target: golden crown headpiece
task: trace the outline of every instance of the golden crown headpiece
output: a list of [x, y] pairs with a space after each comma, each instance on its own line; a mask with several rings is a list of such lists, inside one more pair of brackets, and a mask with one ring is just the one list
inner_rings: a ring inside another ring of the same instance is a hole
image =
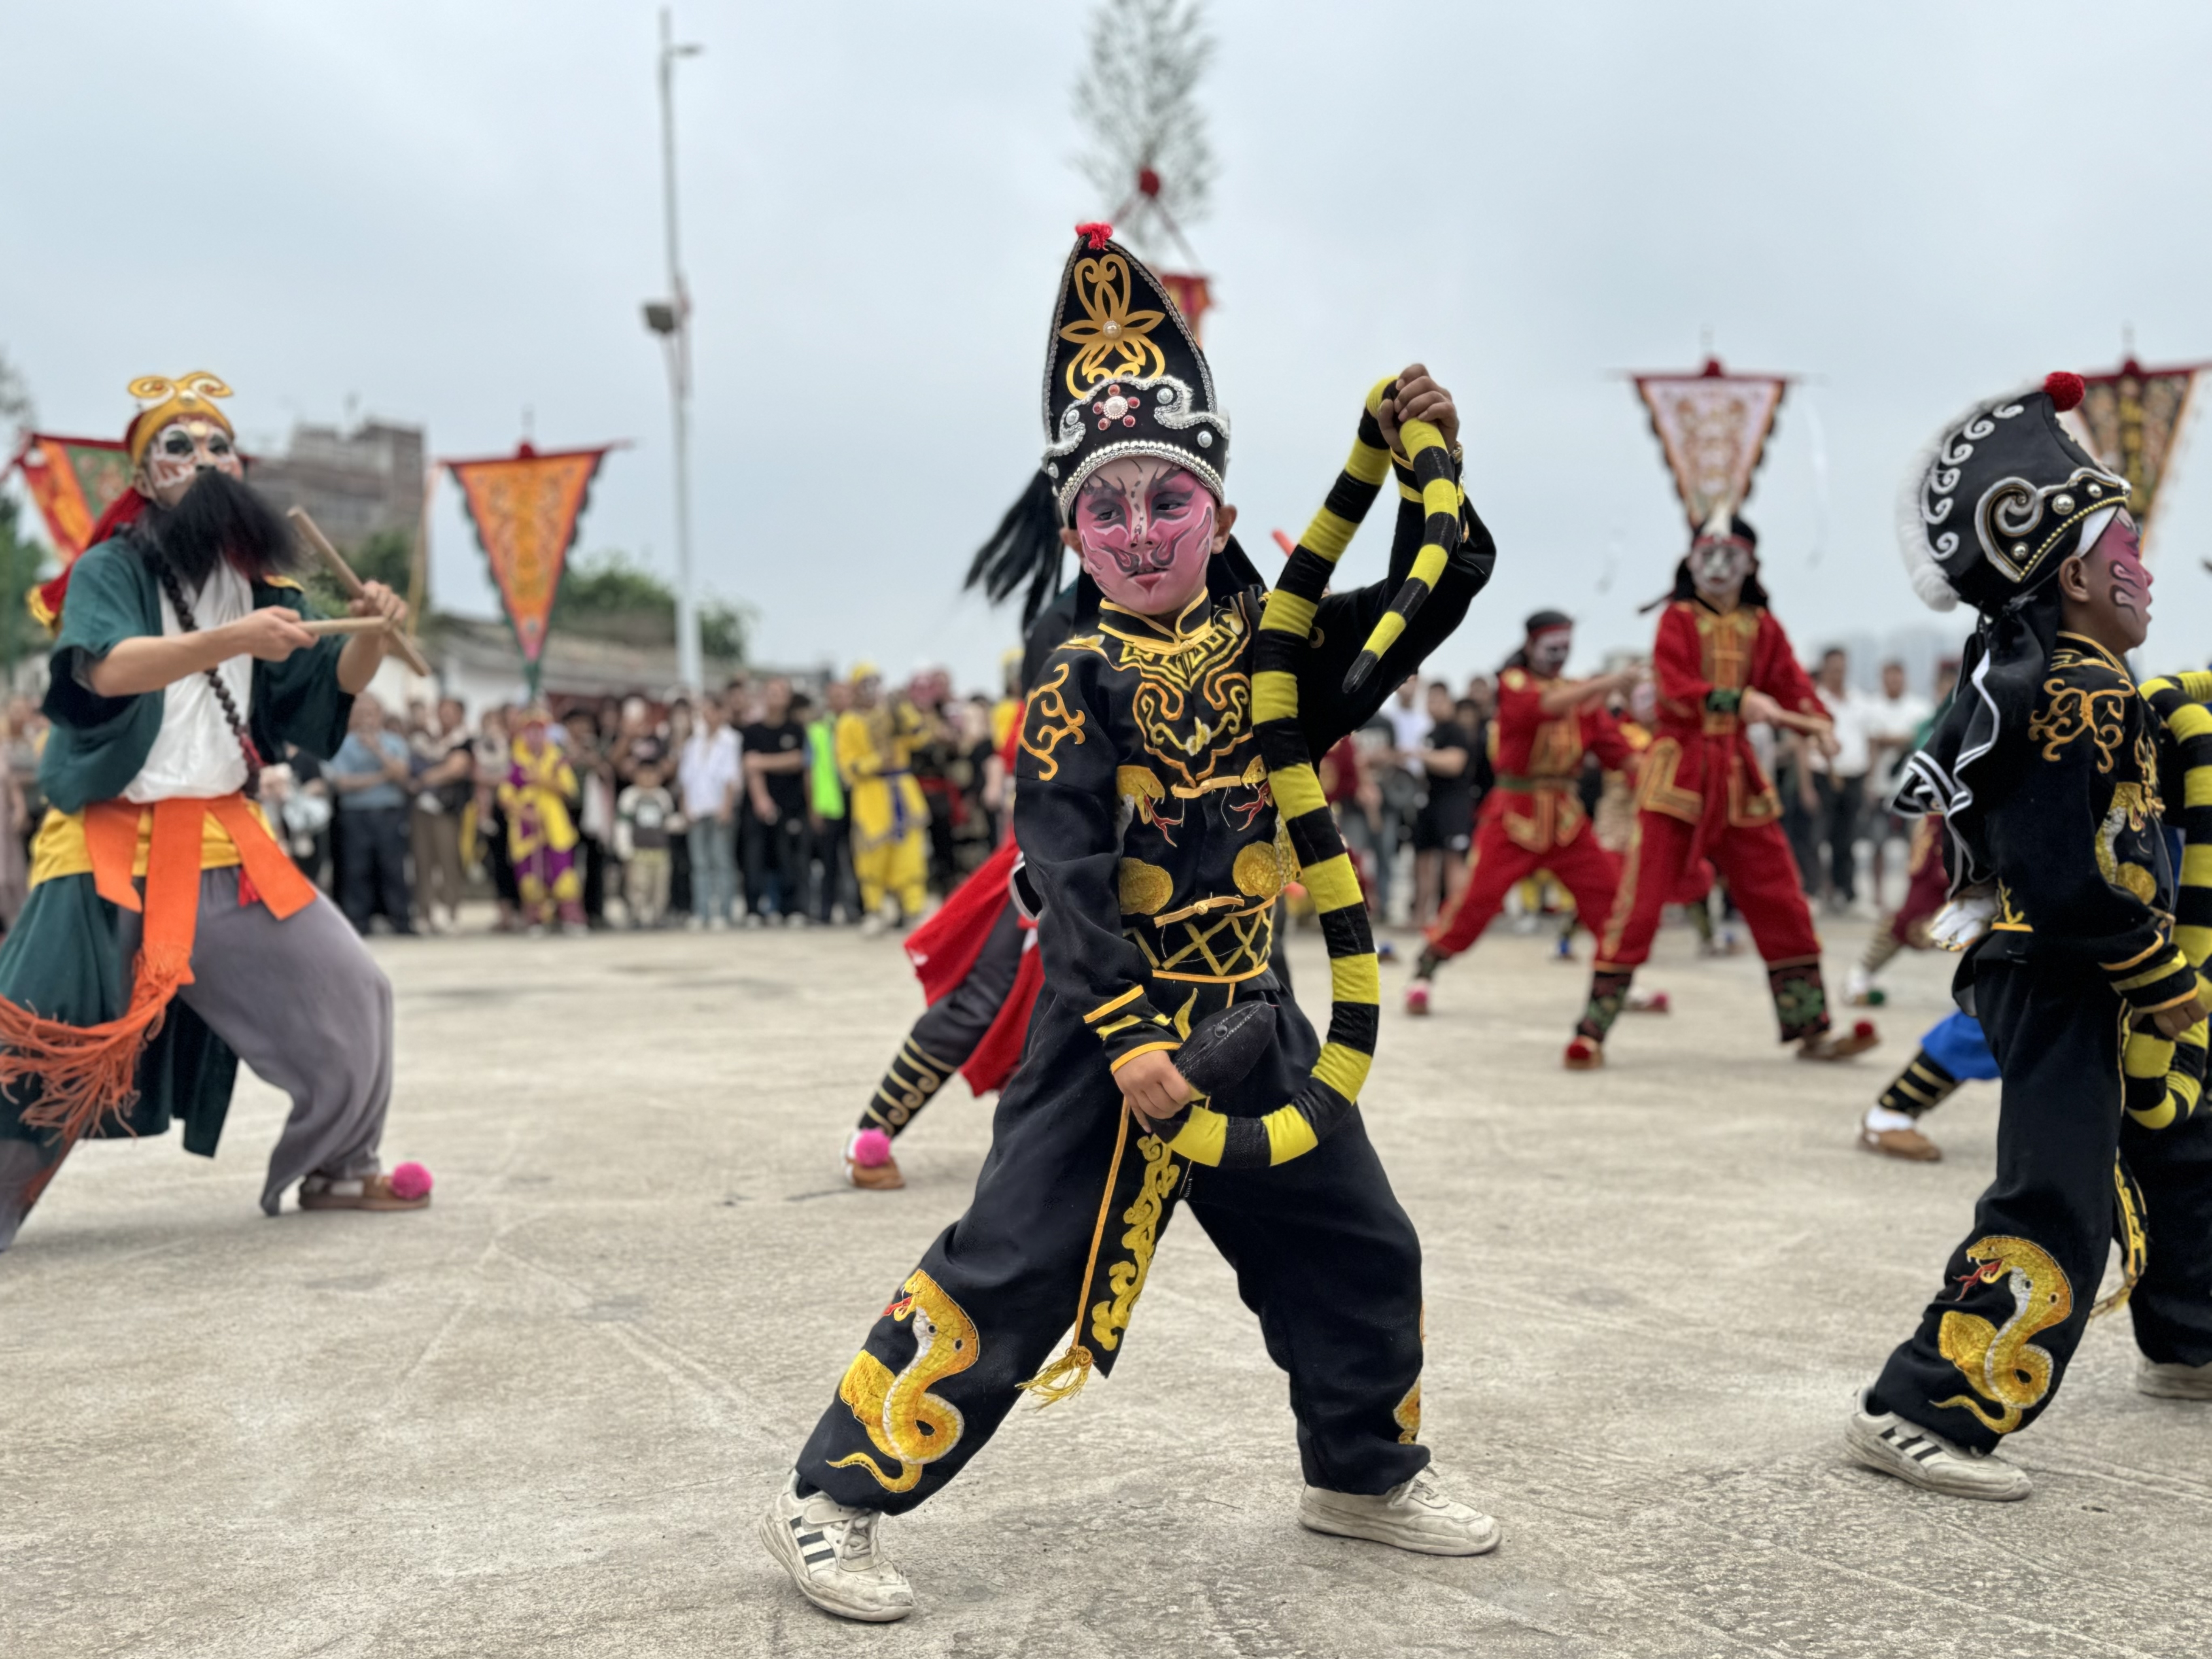
[[140, 461], [153, 436], [173, 420], [193, 416], [210, 419], [235, 438], [232, 423], [213, 400], [232, 397], [232, 389], [214, 374], [201, 369], [173, 379], [160, 375], [142, 375], [129, 384], [128, 391], [142, 405], [126, 432], [125, 443], [134, 466]]

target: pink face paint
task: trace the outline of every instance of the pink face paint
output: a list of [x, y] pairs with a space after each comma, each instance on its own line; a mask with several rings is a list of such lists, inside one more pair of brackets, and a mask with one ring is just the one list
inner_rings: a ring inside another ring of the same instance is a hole
[[1106, 464], [1085, 483], [1076, 501], [1073, 521], [1083, 566], [1108, 600], [1149, 617], [1178, 613], [1203, 590], [1215, 535], [1215, 502], [1211, 494], [1189, 471], [1160, 457], [1127, 457]]

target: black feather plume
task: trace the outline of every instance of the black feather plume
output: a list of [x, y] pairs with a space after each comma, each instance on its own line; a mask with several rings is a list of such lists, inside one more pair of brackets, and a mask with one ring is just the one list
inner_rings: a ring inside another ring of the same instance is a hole
[[969, 589], [981, 587], [994, 604], [1001, 602], [1027, 583], [1021, 616], [1025, 630], [1053, 599], [1058, 588], [1063, 547], [1059, 536], [1059, 515], [1052, 488], [1042, 471], [1037, 471], [972, 560], [963, 586]]

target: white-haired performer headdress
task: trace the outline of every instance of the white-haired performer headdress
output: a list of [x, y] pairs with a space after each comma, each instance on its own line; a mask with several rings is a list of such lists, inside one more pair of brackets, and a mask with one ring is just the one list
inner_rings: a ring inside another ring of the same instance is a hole
[[2057, 600], [2051, 580], [2066, 559], [2092, 545], [2128, 500], [2129, 483], [2085, 452], [2058, 420], [2084, 395], [2081, 376], [2059, 371], [2033, 387], [1978, 403], [1942, 428], [1917, 458], [1903, 486], [1897, 508], [1900, 548], [1915, 592], [1933, 609], [1948, 611], [1963, 600], [1979, 613], [1976, 631], [1966, 645], [1954, 702], [1923, 749], [1906, 761], [1896, 799], [1900, 811], [1940, 813], [1952, 831], [1954, 890], [1987, 880], [1992, 867], [1976, 795], [1980, 766], [2007, 728], [2028, 719], [2057, 629]]

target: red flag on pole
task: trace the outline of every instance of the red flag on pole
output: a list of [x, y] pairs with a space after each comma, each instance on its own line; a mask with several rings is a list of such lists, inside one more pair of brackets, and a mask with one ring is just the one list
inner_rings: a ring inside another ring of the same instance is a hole
[[570, 548], [598, 467], [611, 445], [574, 451], [540, 453], [526, 441], [513, 457], [442, 462], [460, 486], [472, 527], [484, 552], [526, 665], [526, 677], [535, 693], [552, 610]]
[[118, 441], [34, 433], [27, 434], [12, 464], [22, 474], [62, 565], [65, 567], [87, 550], [91, 533], [107, 507], [131, 485], [131, 465], [125, 445]]
[[1717, 358], [1709, 357], [1700, 371], [1688, 374], [1641, 374], [1631, 375], [1659, 440], [1692, 532], [1702, 526], [1723, 500], [1740, 507], [1747, 496], [1790, 376], [1731, 374]]
[[2130, 356], [2115, 372], [2083, 376], [2086, 393], [2075, 416], [2088, 440], [2087, 446], [2100, 459], [2124, 476], [2130, 484], [2130, 507], [2146, 544], [2149, 542], [2153, 509], [2178, 447], [2197, 378], [2204, 363], [2146, 369]]

